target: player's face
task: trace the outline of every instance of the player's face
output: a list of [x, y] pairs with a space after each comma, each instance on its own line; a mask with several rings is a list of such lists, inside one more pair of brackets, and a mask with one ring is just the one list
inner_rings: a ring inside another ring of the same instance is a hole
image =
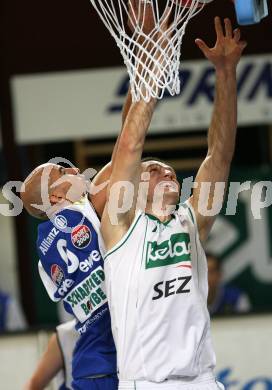
[[67, 200], [73, 202], [78, 201], [87, 190], [87, 183], [85, 177], [79, 173], [79, 169], [72, 167], [65, 167], [58, 165], [52, 165], [49, 176], [49, 191], [50, 197], [54, 197], [53, 203], [62, 202], [60, 201]]
[[155, 201], [157, 196], [164, 194], [164, 201], [168, 204], [177, 204], [179, 200], [180, 186], [173, 168], [161, 162], [155, 161], [150, 161], [142, 163], [142, 168], [143, 172], [148, 172], [150, 177], [149, 181], [148, 202]]

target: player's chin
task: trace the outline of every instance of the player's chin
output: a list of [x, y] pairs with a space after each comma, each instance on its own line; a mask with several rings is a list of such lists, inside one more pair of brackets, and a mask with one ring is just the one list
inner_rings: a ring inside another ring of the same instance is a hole
[[178, 204], [179, 200], [179, 192], [175, 191], [168, 190], [170, 191], [164, 191], [164, 202], [168, 204], [172, 204], [174, 205]]

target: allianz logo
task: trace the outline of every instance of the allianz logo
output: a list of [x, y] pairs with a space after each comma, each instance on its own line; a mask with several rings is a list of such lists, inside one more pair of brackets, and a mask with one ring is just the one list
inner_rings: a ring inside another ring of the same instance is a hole
[[183, 261], [191, 261], [191, 249], [190, 238], [188, 233], [178, 233], [172, 235], [169, 239], [159, 244], [155, 241], [150, 241], [147, 243], [146, 260], [146, 268], [150, 268], [173, 264]]
[[45, 239], [43, 239], [39, 247], [39, 248], [43, 254], [44, 256], [50, 248], [54, 240], [59, 233], [59, 230], [54, 227], [53, 227], [48, 235]]

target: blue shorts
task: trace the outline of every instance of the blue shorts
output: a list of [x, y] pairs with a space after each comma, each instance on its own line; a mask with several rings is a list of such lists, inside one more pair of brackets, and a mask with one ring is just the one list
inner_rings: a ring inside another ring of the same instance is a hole
[[104, 377], [98, 378], [83, 378], [74, 380], [72, 384], [72, 388], [75, 390], [118, 390], [118, 379], [116, 374], [112, 374], [114, 375], [109, 375]]

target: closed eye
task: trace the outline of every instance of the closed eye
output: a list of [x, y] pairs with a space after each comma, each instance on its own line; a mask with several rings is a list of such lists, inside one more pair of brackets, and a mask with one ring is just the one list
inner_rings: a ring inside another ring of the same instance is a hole
[[64, 167], [60, 166], [59, 169], [59, 171], [60, 175], [64, 175], [65, 174], [65, 170]]
[[158, 169], [160, 169], [158, 166], [154, 165], [152, 166], [150, 166], [148, 170], [150, 172], [158, 171]]

